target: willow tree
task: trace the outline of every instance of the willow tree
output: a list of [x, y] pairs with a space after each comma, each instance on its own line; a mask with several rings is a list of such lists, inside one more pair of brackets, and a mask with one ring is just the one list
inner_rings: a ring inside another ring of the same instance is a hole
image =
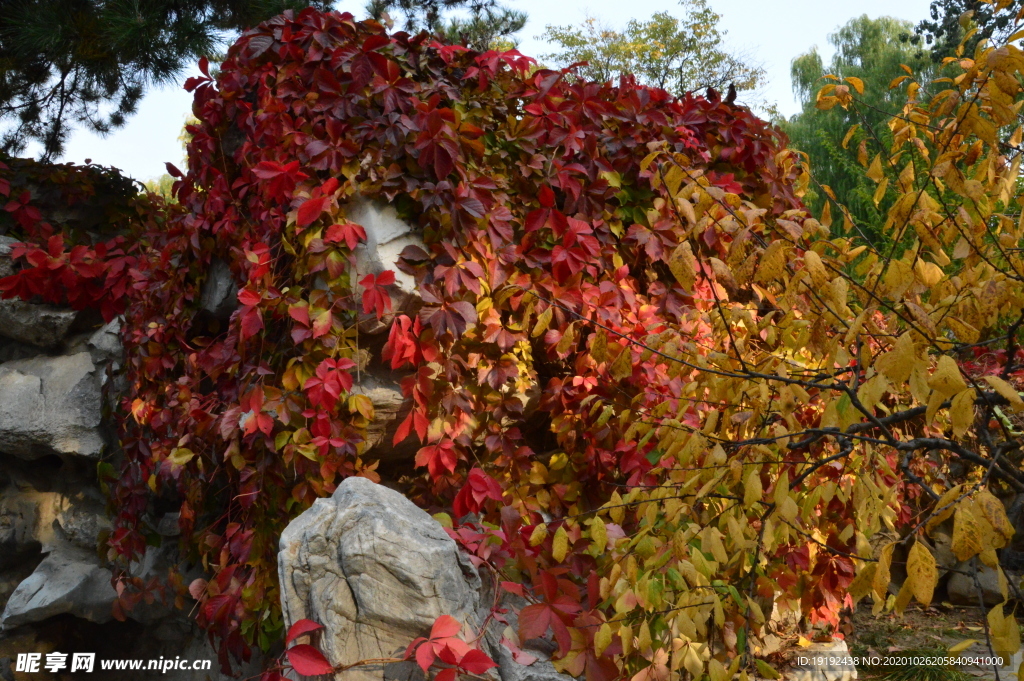
[[[866, 234], [877, 238], [885, 214], [886, 204], [876, 205], [873, 199], [875, 188], [856, 168], [861, 146], [874, 141], [891, 139], [886, 122], [905, 104], [905, 93], [888, 88], [892, 79], [902, 75], [912, 74], [919, 79], [927, 79], [935, 68], [928, 54], [900, 39], [914, 29], [912, 23], [889, 17], [872, 19], [864, 15], [850, 21], [828, 36], [828, 41], [836, 49], [832, 60], [826, 65], [816, 47], [794, 59], [791, 69], [793, 91], [802, 103], [803, 111], [782, 124], [793, 147], [807, 154], [817, 186], [812, 186], [808, 201], [813, 208], [820, 208], [824, 197], [820, 185], [827, 185], [848, 208]], [[864, 92], [848, 110], [838, 107], [826, 111], [819, 108], [815, 95], [827, 74], [858, 79], [864, 84]], [[851, 138], [845, 137], [853, 124], [860, 125]]]

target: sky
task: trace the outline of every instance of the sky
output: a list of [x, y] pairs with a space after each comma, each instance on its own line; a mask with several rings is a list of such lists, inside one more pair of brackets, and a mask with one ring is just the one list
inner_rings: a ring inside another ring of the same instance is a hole
[[[743, 54], [766, 69], [768, 84], [762, 94], [766, 101], [775, 103], [780, 113], [787, 116], [798, 112], [799, 107], [792, 94], [789, 71], [791, 61], [816, 45], [827, 63], [832, 53], [826, 37], [853, 17], [865, 14], [873, 18], [887, 15], [916, 22], [926, 17], [930, 0], [860, 0], [856, 2], [833, 0], [709, 0], [709, 5], [722, 16], [720, 27], [726, 31], [725, 48]], [[118, 168], [128, 175], [140, 180], [153, 179], [165, 172], [164, 162], [180, 163], [184, 155], [178, 137], [191, 108], [191, 96], [179, 87], [168, 86], [148, 92], [138, 110], [126, 126], [104, 137], [82, 130], [74, 132], [61, 161], [85, 162], [86, 158], [95, 163]], [[589, 15], [614, 28], [622, 27], [632, 18], [644, 20], [660, 10], [682, 14], [675, 0], [560, 0], [505, 0], [508, 5], [527, 12], [530, 21], [519, 35], [519, 50], [531, 57], [552, 51], [540, 38], [546, 25], [578, 24]], [[339, 0], [337, 8], [361, 16], [365, 0]]]

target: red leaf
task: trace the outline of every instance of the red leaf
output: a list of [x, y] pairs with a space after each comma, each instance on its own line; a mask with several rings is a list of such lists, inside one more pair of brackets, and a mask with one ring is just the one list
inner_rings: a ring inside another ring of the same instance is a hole
[[313, 338], [318, 338], [326, 334], [330, 329], [333, 322], [333, 316], [330, 310], [325, 310], [317, 316], [312, 325], [313, 333]]
[[310, 645], [303, 644], [289, 648], [286, 652], [289, 661], [294, 669], [300, 674], [307, 676], [314, 676], [333, 673], [333, 668], [320, 651]]
[[546, 185], [542, 185], [539, 190], [538, 199], [542, 207], [547, 208], [551, 208], [554, 206], [555, 198], [553, 191]]
[[544, 604], [537, 604], [528, 606], [520, 611], [519, 616], [519, 632], [520, 640], [525, 642], [526, 640], [543, 636], [549, 628], [553, 614], [550, 607]]
[[455, 668], [447, 668], [437, 673], [434, 681], [454, 681], [457, 675], [457, 672]]
[[447, 638], [457, 635], [461, 630], [461, 624], [455, 619], [448, 615], [441, 615], [433, 624], [430, 634], [430, 639]]
[[254, 306], [259, 304], [261, 300], [260, 294], [253, 290], [246, 288], [239, 291], [237, 295], [239, 302], [247, 306]]
[[300, 228], [304, 228], [308, 226], [318, 219], [326, 207], [329, 200], [327, 196], [314, 199], [310, 199], [305, 202], [299, 207], [297, 215], [297, 223]]
[[241, 324], [241, 339], [244, 340], [258, 333], [263, 327], [263, 320], [259, 309], [254, 307], [249, 307], [242, 313]]
[[425, 671], [433, 664], [435, 658], [435, 654], [432, 646], [428, 643], [423, 643], [416, 649], [416, 660], [418, 665]]
[[520, 583], [508, 581], [501, 581], [501, 588], [507, 592], [515, 594], [521, 597], [525, 597], [524, 587]]
[[466, 653], [458, 664], [459, 667], [472, 674], [480, 675], [490, 669], [498, 666], [491, 658], [481, 651], [477, 649], [473, 649]]
[[293, 624], [288, 630], [286, 638], [286, 645], [290, 644], [297, 637], [310, 632], [322, 629], [324, 625], [308, 619], [300, 619]]

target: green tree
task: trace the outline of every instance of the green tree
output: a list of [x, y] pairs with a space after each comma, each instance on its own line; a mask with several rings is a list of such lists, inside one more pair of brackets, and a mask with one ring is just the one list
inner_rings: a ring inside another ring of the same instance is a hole
[[658, 12], [648, 21], [631, 20], [621, 32], [605, 27], [596, 18], [589, 18], [578, 26], [547, 26], [543, 38], [559, 47], [561, 51], [541, 56], [548, 62], [562, 66], [585, 61], [587, 65], [579, 68], [580, 77], [598, 81], [606, 81], [624, 73], [634, 74], [641, 83], [663, 88], [677, 94], [710, 87], [723, 90], [733, 84], [737, 90], [751, 90], [763, 83], [765, 74], [762, 68], [721, 48], [726, 32], [718, 27], [721, 16], [712, 10], [705, 0], [680, 0], [685, 15], [680, 19], [667, 12]]
[[10, 155], [23, 152], [29, 140], [41, 142], [43, 158], [59, 156], [73, 127], [78, 123], [103, 134], [123, 125], [134, 111], [148, 87], [176, 81], [187, 66], [219, 49], [233, 32], [250, 27], [286, 9], [313, 5], [326, 10], [332, 3], [326, 0], [81, 0], [0, 0], [0, 119], [6, 124], [0, 136], [0, 151]]
[[[865, 179], [861, 164], [870, 150], [892, 139], [886, 122], [900, 110], [907, 97], [905, 87], [889, 88], [893, 79], [908, 74], [904, 66], [923, 83], [935, 69], [928, 53], [900, 39], [912, 30], [912, 23], [889, 17], [871, 19], [865, 15], [851, 20], [827, 38], [836, 51], [829, 65], [825, 65], [816, 47], [794, 59], [791, 69], [793, 91], [802, 103], [803, 111], [780, 124], [792, 142], [792, 147], [808, 154], [814, 183], [807, 198], [814, 211], [820, 210], [825, 197], [819, 186], [829, 186], [840, 202], [848, 207], [857, 225], [868, 234], [877, 236], [888, 205], [883, 201], [875, 202], [876, 185]], [[847, 109], [836, 107], [826, 110], [819, 109], [815, 94], [825, 83], [826, 74], [841, 78], [853, 77], [863, 82], [863, 92], [856, 93], [856, 102]], [[854, 124], [859, 126], [850, 139], [844, 139]]]
[[1024, 8], [1023, 0], [1003, 0], [996, 2], [981, 0], [933, 0], [930, 6], [929, 18], [921, 21], [915, 28], [914, 43], [920, 43], [921, 39], [930, 47], [933, 60], [940, 63], [944, 57], [957, 56], [957, 49], [965, 37], [964, 54], [971, 55], [980, 41], [986, 40], [1004, 43], [1017, 25], [1016, 17]]
[[[396, 13], [402, 20], [403, 27], [409, 31], [425, 30], [444, 34], [454, 42], [460, 42], [474, 49], [486, 50], [500, 40], [507, 40], [524, 27], [527, 20], [526, 13], [503, 6], [496, 0], [371, 0], [365, 9], [371, 17], [379, 20], [387, 13]], [[468, 16], [445, 16], [453, 10], [463, 10]]]

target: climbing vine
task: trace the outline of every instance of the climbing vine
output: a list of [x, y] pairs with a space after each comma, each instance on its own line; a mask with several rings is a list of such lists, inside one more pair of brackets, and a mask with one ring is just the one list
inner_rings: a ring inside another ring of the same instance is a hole
[[[97, 283], [84, 298], [124, 317], [123, 464], [106, 472], [117, 520], [108, 546], [126, 562], [144, 553], [160, 508], [178, 510], [183, 552], [209, 575], [188, 585], [172, 576], [179, 601], [198, 599], [198, 620], [220, 644], [223, 664], [284, 637], [276, 580], [277, 539], [284, 524], [348, 476], [393, 476], [420, 505], [434, 511], [478, 564], [494, 568], [504, 589], [526, 599], [511, 649], [537, 636], [552, 636], [558, 669], [598, 681], [626, 676], [643, 681], [684, 673], [721, 681], [745, 670], [776, 676], [761, 650], [774, 615], [791, 614], [805, 626], [834, 632], [841, 610], [873, 591], [877, 610], [930, 602], [938, 576], [928, 533], [951, 517], [956, 557], [999, 570], [996, 553], [1013, 534], [997, 496], [1024, 488], [1019, 458], [1020, 308], [1024, 303], [1017, 177], [1020, 131], [1004, 142], [998, 131], [1015, 124], [1024, 58], [1015, 46], [987, 47], [953, 64], [963, 75], [929, 100], [908, 81], [908, 105], [891, 123], [896, 141], [863, 164], [880, 191], [897, 193], [884, 226], [894, 245], [878, 252], [834, 201], [815, 219], [799, 201], [810, 179], [780, 133], [738, 105], [691, 95], [678, 99], [624, 77], [615, 83], [592, 83], [540, 68], [516, 51], [478, 53], [340, 14], [309, 11], [273, 19], [240, 37], [213, 78], [206, 63], [186, 87], [196, 95], [187, 173], [170, 166], [177, 203], [136, 233], [131, 254], [94, 245], [78, 276]], [[367, 365], [379, 357], [398, 373], [409, 408], [389, 445], [416, 443], [408, 465], [382, 464], [366, 441], [374, 404], [357, 389]], [[389, 204], [422, 235], [425, 248], [407, 247], [395, 269], [356, 275], [355, 260], [367, 230], [347, 217], [361, 200]], [[73, 298], [75, 286], [43, 277], [61, 248], [26, 228], [22, 271], [0, 282], [7, 295]], [[219, 260], [237, 285], [236, 308], [226, 320], [202, 308], [203, 285]], [[1008, 651], [1016, 625], [999, 605], [989, 616], [991, 647]], [[862, 85], [852, 78], [826, 86], [821, 106], [852, 105]], [[895, 549], [908, 549], [907, 579], [895, 600], [886, 598]], [[140, 596], [127, 571], [121, 581], [124, 608]], [[399, 291], [398, 274], [414, 277], [418, 303]], [[953, 459], [968, 463], [957, 480], [947, 465]]]

